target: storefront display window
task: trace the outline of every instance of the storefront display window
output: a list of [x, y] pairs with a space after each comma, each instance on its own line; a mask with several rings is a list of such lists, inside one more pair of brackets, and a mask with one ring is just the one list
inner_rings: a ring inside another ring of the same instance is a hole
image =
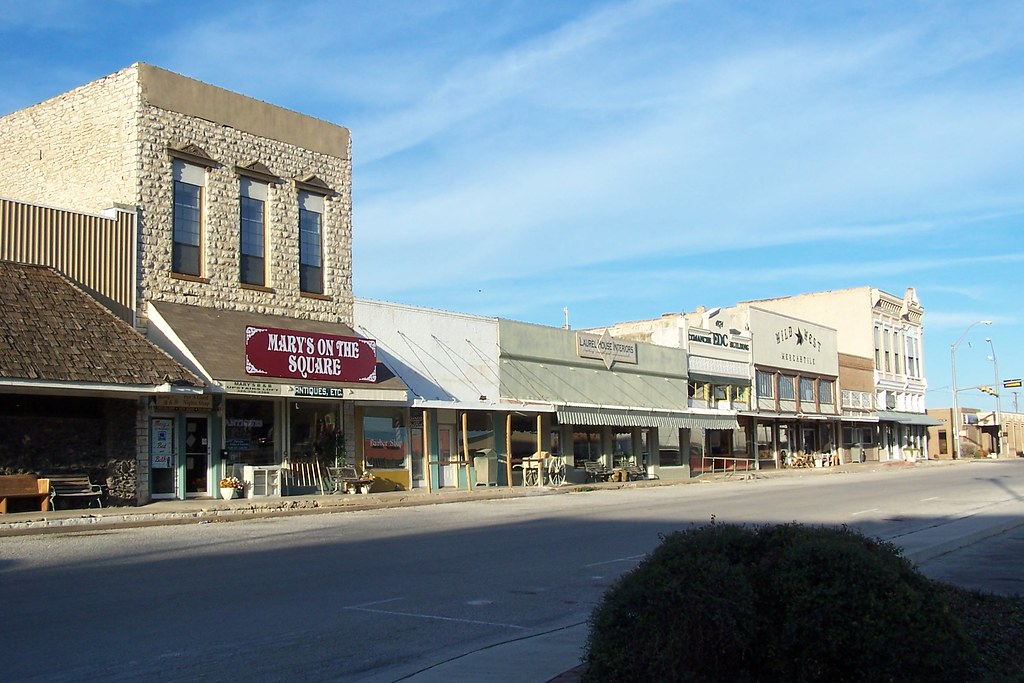
[[345, 461], [344, 439], [342, 430], [341, 401], [292, 401], [288, 403], [289, 427], [289, 460], [296, 462], [318, 462], [324, 465], [332, 465]]
[[511, 444], [513, 460], [520, 460], [534, 455], [537, 451], [537, 418], [533, 415], [514, 414], [512, 418]]
[[614, 461], [616, 465], [621, 460], [628, 460], [632, 458], [633, 454], [633, 428], [613, 427]]
[[406, 433], [404, 419], [404, 410], [399, 408], [366, 408], [363, 419], [363, 454], [366, 467], [385, 469], [405, 469], [407, 465]]
[[582, 467], [583, 462], [589, 460], [594, 461], [598, 460], [602, 455], [601, 440], [601, 430], [597, 427], [576, 427], [573, 433], [573, 453], [575, 462], [573, 466]]
[[244, 400], [228, 399], [225, 405], [225, 438], [224, 447], [228, 454], [229, 461], [233, 463], [255, 465], [273, 465], [276, 461], [274, 443], [275, 434], [274, 403], [270, 401]]

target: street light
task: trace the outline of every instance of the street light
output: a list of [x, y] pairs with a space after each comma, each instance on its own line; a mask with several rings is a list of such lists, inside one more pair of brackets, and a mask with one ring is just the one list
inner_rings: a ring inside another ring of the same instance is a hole
[[960, 434], [961, 418], [959, 414], [957, 382], [956, 379], [956, 365], [955, 356], [957, 347], [963, 340], [971, 329], [979, 324], [988, 325], [992, 324], [992, 320], [981, 320], [973, 323], [965, 330], [955, 342], [951, 344], [951, 363], [952, 385], [953, 411], [952, 419], [953, 437], [953, 448], [952, 455], [955, 459], [960, 457]]
[[992, 354], [991, 359], [994, 364], [994, 381], [993, 388], [996, 399], [996, 423], [997, 427], [995, 435], [995, 454], [998, 459], [1001, 453], [1001, 440], [1002, 434], [1001, 419], [1000, 396], [998, 392], [1000, 384], [998, 361], [991, 337], [984, 340], [989, 343]]

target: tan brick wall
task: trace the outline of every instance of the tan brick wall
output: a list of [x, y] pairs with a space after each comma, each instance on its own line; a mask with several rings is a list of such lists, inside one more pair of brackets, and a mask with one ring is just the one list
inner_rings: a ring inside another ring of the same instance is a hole
[[98, 214], [116, 203], [133, 204], [135, 195], [135, 148], [133, 144], [134, 114], [137, 108], [139, 91], [135, 69], [128, 68], [28, 108], [0, 118], [0, 195], [14, 199]]

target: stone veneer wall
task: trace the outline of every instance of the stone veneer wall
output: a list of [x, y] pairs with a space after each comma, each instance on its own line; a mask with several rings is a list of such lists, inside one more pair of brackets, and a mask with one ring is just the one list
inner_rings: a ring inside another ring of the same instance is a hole
[[0, 118], [0, 195], [14, 199], [98, 214], [116, 203], [132, 204], [135, 196], [136, 153], [132, 141], [139, 95], [135, 69], [128, 68], [35, 105]]
[[[351, 195], [351, 159], [331, 156], [167, 110], [146, 106], [139, 121], [139, 136], [141, 148], [139, 194], [135, 202], [141, 207], [139, 229], [140, 239], [141, 305], [146, 301], [160, 301], [352, 324]], [[196, 144], [219, 164], [207, 172], [204, 223], [204, 280], [177, 278], [171, 271], [173, 204], [172, 158], [167, 151], [168, 145]], [[265, 289], [239, 285], [239, 177], [234, 167], [254, 161], [263, 163], [284, 182], [270, 186], [266, 208], [268, 281]], [[306, 296], [299, 292], [298, 190], [292, 179], [314, 173], [336, 193], [326, 199], [323, 220], [324, 297]], [[140, 306], [139, 321], [144, 320], [145, 310]]]
[[135, 480], [136, 458], [133, 435], [136, 424], [136, 404], [135, 400], [11, 395], [4, 395], [0, 403], [0, 474], [31, 472], [41, 475], [68, 473], [88, 473], [93, 482], [105, 486], [105, 505], [132, 505], [138, 502], [138, 485]]

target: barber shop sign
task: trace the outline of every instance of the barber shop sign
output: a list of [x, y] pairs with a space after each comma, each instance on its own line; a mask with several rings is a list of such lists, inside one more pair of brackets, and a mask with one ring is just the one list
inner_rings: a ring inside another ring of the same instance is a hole
[[282, 329], [250, 326], [246, 328], [245, 353], [245, 368], [248, 375], [308, 380], [319, 380], [353, 382], [376, 382], [376, 340]]

